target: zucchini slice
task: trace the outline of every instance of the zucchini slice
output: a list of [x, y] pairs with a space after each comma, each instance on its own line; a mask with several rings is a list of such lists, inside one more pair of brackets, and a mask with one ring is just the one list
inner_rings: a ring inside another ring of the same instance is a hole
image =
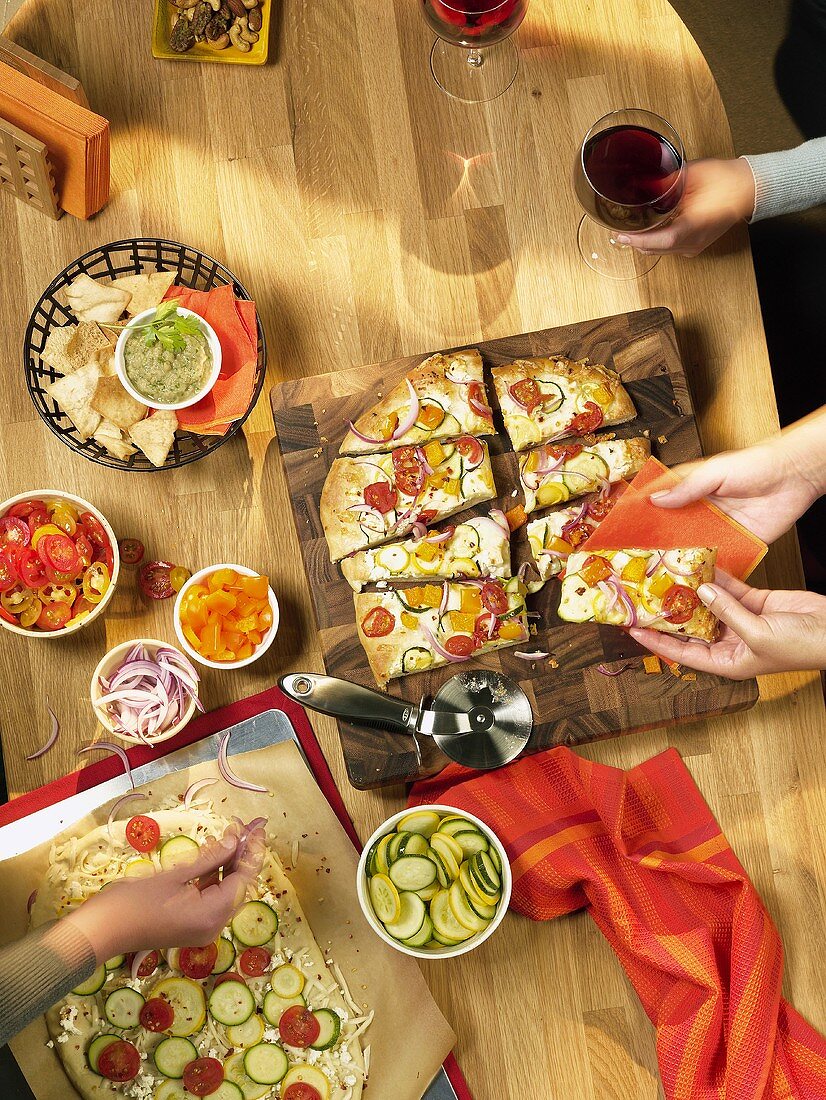
[[460, 847], [462, 852], [462, 858], [467, 858], [481, 851], [488, 851], [489, 847], [488, 842], [482, 833], [477, 830], [460, 831], [454, 834], [454, 838]]
[[177, 1080], [168, 1079], [160, 1082], [153, 1095], [153, 1100], [187, 1100], [191, 1095], [184, 1088], [181, 1082]]
[[457, 815], [451, 815], [442, 819], [438, 831], [448, 835], [453, 835], [459, 832], [474, 830], [478, 831], [477, 826], [467, 819]]
[[[173, 1024], [169, 1030], [173, 1036], [185, 1037], [193, 1034], [202, 1028], [206, 1019], [206, 1003], [203, 989], [200, 984], [188, 978], [175, 976], [163, 979], [152, 988], [152, 997], [163, 996], [170, 1004], [174, 1012]], [[226, 985], [239, 983], [225, 983]]]
[[224, 973], [232, 967], [236, 957], [236, 952], [232, 941], [225, 936], [221, 936], [218, 940], [218, 952], [212, 974], [219, 974]]
[[389, 870], [389, 862], [387, 856], [387, 851], [389, 844], [392, 839], [394, 834], [390, 833], [382, 837], [377, 843], [375, 857], [375, 871], [372, 873], [377, 873], [387, 875]]
[[109, 1033], [104, 1033], [93, 1039], [88, 1048], [87, 1053], [87, 1061], [90, 1068], [96, 1075], [101, 1076], [98, 1069], [98, 1060], [100, 1055], [103, 1050], [114, 1042], [120, 1041], [121, 1036]]
[[231, 1045], [235, 1048], [247, 1048], [255, 1045], [262, 1040], [265, 1028], [264, 1020], [262, 1016], [255, 1014], [242, 1024], [230, 1026], [226, 1028], [227, 1037]]
[[384, 546], [375, 551], [375, 564], [391, 575], [404, 573], [409, 566], [410, 560], [410, 554], [402, 544], [397, 543]]
[[105, 968], [108, 972], [114, 971], [120, 968], [125, 963], [125, 955], [121, 954], [116, 956], [111, 959], [106, 961]]
[[428, 838], [438, 828], [440, 819], [437, 812], [426, 810], [419, 810], [409, 814], [399, 821], [396, 828], [399, 832], [403, 831], [419, 833]]
[[244, 1100], [244, 1093], [238, 1084], [224, 1079], [216, 1091], [211, 1094], [213, 1100]]
[[370, 879], [369, 888], [370, 896], [374, 911], [379, 920], [386, 924], [397, 920], [400, 914], [400, 903], [399, 894], [393, 882], [385, 875], [379, 874]]
[[264, 902], [259, 900], [255, 900], [244, 903], [231, 920], [231, 930], [236, 939], [246, 946], [262, 946], [273, 938], [278, 928], [278, 918], [276, 912]]
[[405, 833], [405, 838], [399, 848], [398, 856], [410, 856], [414, 855], [423, 856], [426, 854], [428, 846], [427, 839], [420, 834], [414, 833]]
[[261, 1042], [247, 1049], [244, 1054], [244, 1069], [247, 1076], [253, 1081], [259, 1084], [274, 1085], [281, 1081], [288, 1071], [289, 1065], [286, 1053], [280, 1045], [267, 1042]]
[[305, 978], [301, 971], [291, 964], [286, 964], [277, 968], [271, 975], [271, 982], [272, 988], [276, 995], [284, 999], [292, 999], [302, 993], [305, 983]]
[[406, 673], [411, 673], [424, 670], [430, 667], [433, 661], [433, 654], [426, 647], [414, 646], [409, 648], [403, 653], [401, 663], [402, 671]]
[[316, 1050], [326, 1050], [334, 1046], [339, 1039], [341, 1028], [341, 1019], [333, 1010], [323, 1008], [312, 1012], [320, 1026], [320, 1033], [318, 1039], [310, 1046]]
[[400, 914], [396, 921], [384, 924], [389, 935], [398, 940], [406, 940], [420, 931], [426, 915], [426, 906], [420, 897], [414, 893], [405, 891], [400, 894]]
[[306, 1007], [306, 1002], [302, 993], [290, 998], [283, 998], [270, 989], [264, 996], [262, 1009], [265, 1020], [272, 1026], [277, 1027], [284, 1012], [295, 1005]]
[[138, 878], [149, 877], [154, 874], [156, 869], [154, 864], [151, 859], [141, 857], [131, 860], [126, 864], [123, 874], [125, 878]]
[[495, 868], [501, 879], [502, 865], [501, 857], [498, 850], [494, 844], [489, 844], [488, 853]]
[[[431, 850], [435, 852], [440, 858], [445, 868], [448, 877], [451, 883], [458, 876], [461, 854], [458, 859], [452, 846], [447, 843], [448, 838], [444, 836], [440, 836], [437, 832], [432, 835], [430, 839], [431, 845]], [[459, 848], [458, 843], [455, 848]]]
[[213, 1018], [226, 1026], [243, 1024], [252, 1016], [255, 1010], [255, 999], [250, 989], [244, 984], [233, 980], [224, 982], [213, 989], [209, 999], [209, 1011]]
[[140, 1012], [146, 999], [138, 992], [127, 985], [116, 989], [109, 993], [104, 1004], [104, 1014], [108, 1022], [113, 1026], [123, 1029], [135, 1028], [139, 1023]]
[[431, 846], [441, 852], [445, 847], [451, 853], [457, 865], [457, 875], [458, 873], [458, 866], [464, 857], [462, 848], [458, 841], [452, 836], [437, 830], [430, 838]]
[[243, 1100], [256, 1100], [272, 1094], [271, 1085], [263, 1085], [253, 1081], [246, 1073], [244, 1067], [244, 1051], [238, 1051], [227, 1058], [224, 1063], [225, 1082], [230, 1082], [234, 1084], [240, 1089]]
[[156, 1047], [153, 1055], [156, 1066], [160, 1073], [170, 1079], [178, 1080], [182, 1078], [184, 1069], [189, 1063], [199, 1057], [195, 1046], [190, 1040], [183, 1037], [172, 1036], [163, 1039]]
[[166, 840], [162, 845], [159, 851], [161, 867], [166, 870], [183, 863], [190, 862], [197, 856], [199, 849], [198, 843], [193, 839], [184, 835], [175, 835]]
[[437, 876], [437, 868], [433, 861], [425, 856], [405, 855], [397, 859], [390, 867], [390, 880], [398, 890], [407, 891], [415, 891], [426, 888], [434, 882]]
[[330, 1100], [330, 1087], [328, 1079], [317, 1067], [307, 1064], [292, 1066], [283, 1079], [281, 1085], [281, 1094], [284, 1095], [290, 1086], [297, 1083], [305, 1083], [315, 1088], [322, 1100]]
[[434, 848], [428, 848], [427, 858], [436, 865], [438, 882], [443, 889], [447, 889], [450, 885], [452, 881], [452, 877], [442, 856]]
[[455, 943], [462, 942], [472, 937], [474, 933], [460, 924], [453, 913], [449, 903], [449, 894], [447, 890], [441, 890], [430, 903], [430, 916], [434, 926], [434, 937], [438, 939], [444, 938]]
[[458, 880], [453, 883], [448, 892], [448, 898], [451, 911], [459, 924], [474, 934], [483, 931], [489, 922], [477, 914], [470, 904], [468, 896]]
[[433, 925], [429, 915], [426, 914], [421, 929], [413, 936], [402, 941], [406, 947], [419, 948], [424, 946], [431, 940], [433, 933]]
[[392, 834], [386, 850], [388, 864], [392, 864], [400, 856], [401, 850], [406, 838], [416, 834], [410, 834], [403, 831]]
[[107, 975], [106, 967], [102, 964], [94, 972], [91, 976], [72, 990], [72, 993], [79, 996], [90, 996], [95, 994], [102, 988], [106, 981]]

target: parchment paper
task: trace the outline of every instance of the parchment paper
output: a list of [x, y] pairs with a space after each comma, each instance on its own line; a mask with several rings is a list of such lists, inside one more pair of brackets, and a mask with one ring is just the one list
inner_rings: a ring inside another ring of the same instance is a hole
[[[419, 1100], [455, 1042], [455, 1036], [433, 1001], [415, 961], [389, 948], [372, 931], [361, 913], [355, 887], [357, 853], [293, 743], [285, 743], [230, 757], [238, 776], [270, 787], [271, 795], [238, 790], [222, 781], [204, 791], [222, 817], [238, 814], [246, 821], [259, 814], [268, 816], [267, 830], [295, 888], [322, 952], [328, 952], [339, 966], [356, 1003], [375, 1010], [375, 1019], [361, 1040], [372, 1048], [366, 1097], [370, 1100]], [[63, 1072], [57, 1053], [45, 1046], [48, 1036], [44, 1020], [39, 1017], [9, 1044], [38, 1100], [67, 1100], [78, 1095]], [[51, 842], [0, 864], [5, 899], [0, 944], [16, 940], [27, 933], [26, 899], [44, 877]], [[149, 796], [148, 808], [183, 792], [195, 779], [218, 777], [217, 765], [210, 761], [140, 788]], [[83, 835], [107, 819], [110, 802], [60, 836]], [[298, 841], [296, 867], [291, 869], [292, 846]], [[118, 816], [129, 816], [128, 803]]]

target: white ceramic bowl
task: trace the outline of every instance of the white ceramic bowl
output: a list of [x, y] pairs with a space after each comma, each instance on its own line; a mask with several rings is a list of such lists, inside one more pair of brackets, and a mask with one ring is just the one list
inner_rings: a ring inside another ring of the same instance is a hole
[[[95, 703], [104, 693], [100, 687], [99, 681], [101, 677], [108, 678], [123, 661], [127, 653], [138, 644], [144, 645], [153, 660], [159, 648], [167, 648], [181, 652], [173, 644], [155, 639], [145, 638], [136, 638], [113, 647], [106, 654], [95, 668], [90, 685], [90, 698], [96, 718], [109, 733], [130, 745], [147, 743], [137, 738], [115, 731], [109, 717], [101, 709], [95, 708]], [[196, 703], [194, 699], [190, 699], [180, 720], [163, 733], [151, 739], [151, 745], [159, 744], [172, 738], [184, 728], [196, 713]]]
[[186, 593], [192, 586], [203, 583], [208, 576], [220, 569], [231, 569], [244, 576], [257, 577], [261, 574], [245, 566], [231, 563], [219, 563], [200, 570], [188, 579], [179, 591], [175, 602], [173, 616], [175, 632], [181, 647], [192, 660], [204, 666], [219, 670], [238, 669], [254, 663], [267, 651], [276, 636], [279, 625], [279, 604], [271, 587], [268, 588], [269, 603], [273, 616], [273, 623], [269, 630], [250, 657], [234, 662], [220, 662], [211, 660], [198, 653], [184, 636], [180, 620], [180, 608]]
[[134, 387], [128, 377], [125, 366], [124, 351], [127, 340], [133, 335], [134, 328], [153, 319], [156, 311], [154, 307], [135, 316], [120, 333], [115, 350], [115, 367], [119, 380], [130, 395], [138, 401], [151, 408], [161, 410], [177, 410], [186, 408], [197, 403], [213, 388], [219, 376], [222, 360], [221, 346], [213, 327], [196, 313], [183, 307], [178, 307], [177, 312], [196, 321], [209, 346], [213, 363], [212, 370], [206, 382], [196, 395], [181, 402], [166, 404], [151, 400]]
[[[490, 828], [472, 814], [452, 806], [439, 804], [428, 804], [405, 809], [388, 818], [369, 838], [362, 851], [357, 870], [357, 892], [360, 906], [370, 926], [383, 941], [401, 953], [421, 959], [439, 959], [456, 957], [472, 951], [489, 938], [501, 923], [508, 909], [512, 888], [512, 875], [507, 855], [502, 844]], [[412, 948], [391, 937], [373, 911], [368, 889], [368, 877], [366, 871], [367, 857], [374, 843], [386, 834], [395, 831], [398, 822], [413, 812], [429, 810], [445, 815], [459, 814], [475, 824], [495, 849], [501, 862], [501, 884], [502, 892], [496, 913], [485, 929], [457, 946], [446, 946], [436, 949]]]
[[24, 628], [0, 618], [0, 625], [9, 632], [29, 638], [56, 639], [66, 637], [79, 631], [99, 617], [111, 599], [119, 576], [120, 560], [117, 539], [113, 530], [103, 514], [86, 500], [70, 493], [55, 489], [38, 489], [16, 495], [0, 504], [0, 516], [4, 515], [12, 506], [23, 501], [52, 499], [65, 501], [73, 505], [78, 512], [88, 511], [95, 516], [103, 527], [111, 543], [114, 563], [110, 585], [102, 599], [82, 621], [55, 631], [44, 631]]

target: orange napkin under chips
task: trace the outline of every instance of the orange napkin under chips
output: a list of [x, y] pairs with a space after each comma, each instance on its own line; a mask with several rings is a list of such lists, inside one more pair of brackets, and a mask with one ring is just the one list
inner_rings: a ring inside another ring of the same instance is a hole
[[257, 348], [257, 316], [254, 302], [236, 299], [230, 284], [206, 292], [173, 285], [165, 294], [166, 299], [176, 298], [181, 306], [191, 310], [206, 320], [216, 332], [222, 349], [222, 363], [218, 380], [210, 393], [195, 405], [178, 411], [179, 429], [205, 435], [225, 435], [233, 422], [246, 414], [253, 396], [258, 355]]
[[[561, 746], [490, 772], [473, 772], [452, 763], [437, 776], [414, 784], [409, 804], [444, 803], [478, 816], [497, 834], [506, 848], [513, 876], [512, 910], [534, 920], [546, 920], [585, 909], [607, 940], [631, 981], [656, 1032], [657, 1056], [666, 1100], [822, 1100], [826, 1095], [826, 1042], [782, 996], [783, 947], [775, 925], [677, 752], [671, 749], [626, 772], [582, 758]], [[516, 962], [543, 967], [543, 959]]]
[[690, 546], [705, 546], [718, 548], [717, 565], [732, 576], [745, 580], [768, 552], [766, 544], [706, 499], [677, 509], [664, 509], [652, 504], [648, 497], [655, 482], [658, 490], [678, 483], [680, 478], [652, 456], [632, 481], [626, 491], [594, 532], [578, 549], [586, 550], [637, 548], [642, 549], [672, 549]]

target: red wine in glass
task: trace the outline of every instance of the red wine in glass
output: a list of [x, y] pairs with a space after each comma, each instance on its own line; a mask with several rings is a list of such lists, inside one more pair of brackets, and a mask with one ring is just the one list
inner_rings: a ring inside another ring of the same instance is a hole
[[431, 71], [439, 87], [453, 98], [472, 103], [488, 101], [500, 95], [511, 86], [518, 70], [519, 54], [513, 43], [507, 40], [521, 23], [527, 10], [529, 0], [421, 0], [422, 12], [427, 23], [438, 36], [431, 51]]
[[422, 0], [425, 19], [437, 35], [445, 41], [464, 48], [480, 48], [497, 43], [508, 37], [520, 24], [526, 12], [528, 0], [453, 0]]

